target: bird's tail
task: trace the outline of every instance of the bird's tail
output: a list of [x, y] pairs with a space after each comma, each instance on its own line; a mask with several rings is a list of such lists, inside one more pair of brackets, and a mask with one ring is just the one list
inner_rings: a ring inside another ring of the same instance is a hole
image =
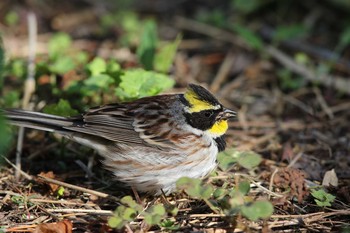
[[72, 126], [74, 123], [74, 118], [69, 118], [63, 117], [42, 113], [18, 109], [6, 109], [4, 110], [0, 110], [0, 114], [3, 114], [10, 124], [18, 126], [26, 127], [36, 129], [53, 132], [59, 132], [63, 133], [65, 131], [64, 127]]

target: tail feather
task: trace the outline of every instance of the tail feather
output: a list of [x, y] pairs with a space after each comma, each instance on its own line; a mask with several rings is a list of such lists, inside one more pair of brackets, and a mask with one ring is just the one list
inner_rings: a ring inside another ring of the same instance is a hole
[[74, 120], [71, 118], [62, 117], [43, 113], [29, 111], [25, 110], [17, 109], [6, 109], [0, 111], [11, 124], [18, 126], [26, 127], [36, 129], [53, 132], [56, 131], [67, 131], [63, 128], [74, 125]]

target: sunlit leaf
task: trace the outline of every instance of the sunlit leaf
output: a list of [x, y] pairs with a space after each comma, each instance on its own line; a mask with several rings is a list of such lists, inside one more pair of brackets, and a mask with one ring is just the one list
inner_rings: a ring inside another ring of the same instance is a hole
[[262, 160], [261, 155], [258, 154], [252, 151], [247, 151], [245, 152], [241, 152], [238, 158], [237, 159], [238, 164], [243, 167], [247, 169], [251, 169], [259, 165]]
[[263, 43], [263, 42], [259, 36], [248, 28], [237, 24], [236, 23], [233, 27], [234, 30], [249, 46], [255, 49], [262, 49], [264, 44]]
[[239, 183], [238, 188], [239, 192], [243, 195], [245, 195], [249, 193], [250, 189], [250, 183], [247, 181], [243, 181]]
[[62, 75], [72, 70], [76, 67], [76, 63], [74, 62], [73, 58], [66, 56], [61, 56], [60, 58], [56, 60], [51, 64], [49, 66], [49, 70], [53, 73], [60, 74]]
[[73, 116], [78, 114], [78, 111], [72, 108], [68, 101], [64, 100], [65, 99], [60, 99], [58, 103], [56, 104], [47, 105], [43, 110], [43, 112], [50, 114], [62, 116]]
[[168, 72], [174, 60], [175, 55], [177, 50], [177, 48], [181, 41], [181, 36], [178, 36], [175, 41], [166, 44], [162, 47], [160, 49], [155, 55], [154, 64], [154, 69], [160, 72], [164, 72], [164, 73]]
[[93, 76], [106, 72], [107, 68], [107, 64], [106, 64], [105, 60], [99, 57], [96, 57], [88, 64], [87, 65], [88, 70], [90, 71], [92, 76]]
[[156, 24], [154, 20], [150, 20], [146, 21], [144, 26], [143, 31], [141, 38], [140, 43], [137, 49], [137, 55], [140, 61], [143, 65], [146, 70], [151, 70], [153, 67], [154, 58], [155, 54], [158, 37], [157, 36], [157, 29]]
[[272, 215], [274, 210], [273, 206], [270, 202], [266, 201], [256, 201], [254, 203], [242, 206], [241, 210], [243, 215], [253, 221], [257, 221], [259, 219], [264, 219], [268, 218]]
[[120, 76], [120, 82], [119, 87], [116, 88], [116, 95], [122, 100], [130, 100], [139, 98], [143, 97], [156, 95], [165, 90], [171, 88], [174, 84], [174, 80], [170, 79], [169, 76], [162, 74], [150, 71], [146, 71], [141, 69], [136, 69], [134, 70], [127, 70], [124, 74]]
[[63, 54], [71, 47], [72, 41], [69, 35], [61, 32], [56, 34], [49, 40], [48, 47], [49, 55], [51, 58], [55, 58], [59, 55]]

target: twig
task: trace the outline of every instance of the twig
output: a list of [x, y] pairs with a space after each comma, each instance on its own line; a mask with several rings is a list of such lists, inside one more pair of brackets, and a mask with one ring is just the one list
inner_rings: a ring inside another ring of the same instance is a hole
[[31, 180], [33, 179], [31, 175], [28, 174], [22, 170], [21, 169], [20, 167], [16, 167], [18, 166], [14, 164], [10, 161], [4, 156], [2, 156], [4, 160], [8, 163], [15, 169], [16, 173], [18, 173], [20, 175], [24, 176], [26, 179]]
[[219, 90], [221, 85], [227, 78], [230, 71], [236, 59], [234, 53], [231, 51], [229, 51], [226, 56], [224, 60], [219, 69], [219, 70], [212, 83], [210, 86], [210, 90], [215, 93]]
[[287, 168], [291, 168], [301, 157], [303, 154], [304, 153], [298, 153], [289, 164], [287, 167]]
[[[34, 80], [35, 72], [35, 62], [34, 64], [35, 58], [36, 47], [37, 33], [37, 22], [36, 17], [34, 13], [30, 12], [28, 15], [29, 40], [29, 47], [28, 66], [27, 68], [28, 72], [27, 77], [25, 83], [24, 92], [24, 96], [22, 102], [22, 108], [27, 109], [31, 97], [35, 90], [35, 78]], [[21, 157], [23, 145], [24, 131], [25, 127], [20, 127], [19, 129], [17, 142], [16, 155], [16, 167], [19, 169], [16, 169], [15, 176], [18, 181], [21, 173], [19, 172], [21, 169]]]
[[46, 209], [47, 212], [52, 213], [85, 213], [92, 214], [105, 215], [109, 215], [107, 216], [113, 215], [113, 212], [109, 210], [103, 210], [85, 209], [73, 209], [69, 208], [67, 209]]
[[350, 83], [348, 80], [341, 77], [329, 75], [320, 75], [313, 72], [303, 65], [296, 62], [286, 54], [276, 48], [275, 48], [271, 46], [266, 46], [265, 48], [266, 52], [274, 58], [280, 63], [291, 71], [300, 75], [306, 79], [313, 82], [318, 82], [328, 87], [333, 87], [339, 91], [341, 91], [345, 93], [350, 94]]
[[[310, 81], [320, 83], [328, 87], [333, 87], [339, 91], [350, 94], [350, 82], [346, 79], [342, 77], [335, 76], [329, 75], [319, 75], [311, 71], [303, 65], [296, 62], [286, 54], [280, 50], [272, 46], [265, 46], [261, 49], [271, 56], [282, 65], [287, 68], [293, 72], [298, 74]], [[227, 31], [192, 20], [181, 17], [175, 17], [175, 25], [179, 28], [203, 34], [209, 36], [218, 40], [228, 42], [240, 47], [246, 50], [251, 50], [247, 43], [234, 35], [234, 34]]]
[[112, 196], [105, 193], [104, 193], [97, 191], [89, 189], [74, 185], [70, 184], [60, 181], [53, 179], [40, 175], [38, 175], [39, 179], [41, 179], [47, 182], [55, 184], [66, 187], [72, 189], [87, 193], [100, 197], [105, 198], [116, 198]]
[[334, 115], [332, 111], [328, 105], [327, 104], [324, 98], [321, 93], [320, 89], [315, 87], [314, 86], [313, 90], [320, 105], [323, 110], [328, 116], [331, 119], [335, 118], [334, 117]]
[[295, 98], [289, 95], [285, 95], [287, 96], [284, 96], [284, 99], [288, 102], [296, 106], [305, 112], [313, 116], [314, 114], [313, 109], [307, 105]]
[[70, 205], [87, 206], [97, 206], [96, 204], [90, 203], [81, 203], [68, 201], [60, 200], [50, 200], [34, 198], [30, 198], [28, 199], [30, 202], [39, 203], [48, 203], [55, 204]]
[[[274, 178], [278, 171], [278, 168], [276, 168], [272, 174], [270, 180], [269, 187], [269, 189], [272, 193], [272, 190]], [[271, 199], [271, 194], [268, 194], [268, 199]]]

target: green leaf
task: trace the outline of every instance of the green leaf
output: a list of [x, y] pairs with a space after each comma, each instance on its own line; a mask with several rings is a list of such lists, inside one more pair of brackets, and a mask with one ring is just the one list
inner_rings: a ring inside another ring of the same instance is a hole
[[72, 42], [70, 36], [67, 34], [61, 32], [56, 34], [49, 40], [48, 47], [48, 49], [50, 58], [57, 58], [58, 56], [63, 54], [67, 52], [67, 50], [71, 48], [71, 44]]
[[169, 219], [166, 219], [162, 221], [159, 225], [163, 228], [165, 228], [167, 230], [171, 231], [175, 231], [179, 229], [180, 227], [180, 225], [176, 224], [175, 223], [175, 222]]
[[73, 70], [76, 66], [75, 62], [74, 62], [73, 58], [66, 56], [61, 56], [60, 58], [56, 60], [51, 64], [49, 66], [49, 70], [53, 73], [59, 74], [62, 75], [68, 72], [69, 71]]
[[250, 183], [247, 181], [243, 181], [239, 183], [238, 188], [239, 192], [243, 195], [247, 195], [249, 193], [250, 189]]
[[210, 185], [203, 185], [200, 179], [189, 178], [187, 177], [181, 177], [176, 183], [177, 188], [182, 190], [186, 191], [187, 194], [194, 198], [208, 199], [212, 194], [214, 190], [212, 186]]
[[334, 201], [335, 200], [335, 196], [326, 192], [324, 189], [317, 189], [319, 190], [314, 189], [312, 191], [311, 189], [311, 194], [315, 199], [316, 204], [321, 207], [330, 207]]
[[336, 51], [339, 52], [340, 52], [350, 44], [350, 26], [349, 26], [343, 30], [340, 36], [340, 40], [337, 46], [336, 47]]
[[236, 24], [233, 28], [235, 32], [239, 34], [240, 37], [251, 47], [255, 49], [259, 50], [263, 48], [264, 44], [260, 37], [255, 33], [247, 28], [240, 25]]
[[125, 196], [120, 200], [121, 202], [121, 203], [130, 207], [137, 211], [142, 211], [142, 206], [135, 201], [131, 196]]
[[224, 171], [226, 171], [230, 169], [236, 162], [237, 164], [237, 158], [236, 158], [233, 156], [235, 152], [237, 151], [233, 149], [229, 149], [225, 151], [219, 153], [217, 159], [219, 163], [219, 167]]
[[5, 21], [8, 26], [15, 26], [19, 21], [19, 14], [18, 16], [17, 12], [13, 11], [11, 11], [7, 13], [5, 17]]
[[284, 26], [286, 25], [280, 26], [278, 27], [273, 37], [273, 40], [276, 42], [293, 39], [295, 38], [299, 38], [303, 36], [307, 33], [307, 31], [306, 27], [302, 24], [291, 24], [293, 25]]
[[138, 57], [140, 61], [143, 65], [146, 70], [151, 70], [153, 67], [154, 58], [156, 49], [157, 40], [157, 29], [156, 24], [154, 20], [149, 20], [145, 22], [145, 23], [143, 31], [141, 38], [140, 44], [138, 47], [136, 52]]
[[68, 101], [64, 100], [65, 99], [60, 99], [58, 103], [56, 104], [47, 105], [43, 110], [44, 114], [45, 113], [62, 116], [73, 116], [78, 114], [78, 111], [74, 109], [72, 109]]
[[88, 88], [89, 89], [93, 91], [100, 89], [102, 89], [107, 90], [114, 81], [113, 78], [106, 74], [95, 74], [97, 75], [90, 76], [88, 79], [84, 80], [84, 83]]
[[256, 201], [254, 203], [242, 206], [241, 211], [243, 215], [253, 221], [257, 221], [259, 219], [264, 219], [268, 218], [272, 215], [274, 210], [273, 206], [270, 202], [266, 201]]
[[9, 108], [14, 107], [18, 107], [18, 105], [20, 101], [20, 92], [16, 90], [17, 91], [10, 91], [3, 96], [1, 100], [0, 98], [0, 104], [1, 106]]
[[122, 217], [125, 220], [130, 221], [134, 220], [137, 215], [137, 211], [135, 209], [128, 207], [127, 207], [122, 214], [121, 218]]
[[4, 80], [4, 76], [5, 60], [5, 52], [3, 48], [3, 44], [1, 36], [0, 39], [0, 92], [2, 92], [3, 84]]
[[161, 74], [155, 72], [142, 70], [143, 69], [137, 69], [133, 70], [127, 70], [124, 74], [120, 76], [120, 82], [119, 86], [115, 90], [117, 96], [122, 100], [131, 100], [143, 97], [156, 95], [165, 90], [171, 88], [174, 84], [174, 80], [170, 79], [167, 75]]
[[119, 76], [122, 70], [121, 65], [114, 60], [109, 60], [107, 64], [107, 72], [110, 76], [114, 78], [114, 79], [118, 77], [116, 76]]
[[155, 214], [160, 215], [164, 215], [166, 212], [164, 206], [160, 204], [156, 204], [158, 205], [154, 205], [152, 209], [152, 213]]
[[228, 191], [226, 189], [222, 188], [217, 188], [213, 193], [213, 195], [215, 199], [219, 199], [225, 196], [226, 194], [227, 196]]
[[233, 9], [235, 9], [245, 14], [251, 13], [257, 10], [264, 2], [265, 1], [257, 0], [231, 0]]
[[181, 177], [181, 178], [177, 180], [176, 185], [177, 188], [180, 189], [186, 189], [190, 187], [198, 186], [201, 182], [201, 180], [200, 179], [196, 179], [187, 177]]
[[248, 152], [240, 152], [239, 156], [237, 159], [238, 164], [243, 167], [247, 169], [251, 169], [259, 165], [262, 160], [262, 159], [260, 155], [256, 153], [251, 151], [246, 151]]
[[65, 188], [62, 186], [61, 185], [57, 191], [57, 195], [58, 197], [62, 197], [64, 194]]
[[108, 223], [111, 228], [115, 228], [119, 229], [123, 227], [124, 225], [124, 220], [121, 218], [117, 216], [112, 216], [114, 217], [109, 218]]
[[88, 65], [87, 63], [87, 69], [90, 71], [92, 76], [98, 75], [107, 71], [107, 65], [104, 59], [103, 59], [99, 57], [95, 57]]
[[159, 52], [156, 53], [154, 61], [154, 69], [157, 71], [165, 73], [168, 72], [172, 64], [173, 63], [177, 48], [181, 41], [182, 36], [177, 36], [177, 38], [173, 42], [165, 44], [162, 48], [160, 48]]
[[[5, 154], [6, 150], [11, 146], [12, 136], [12, 132], [6, 121], [5, 117], [2, 115], [0, 110], [0, 139], [1, 137], [0, 144], [0, 154]], [[2, 159], [2, 157], [0, 157], [0, 162]]]
[[10, 74], [15, 76], [16, 77], [20, 78], [24, 78], [26, 71], [26, 64], [24, 60], [20, 59], [16, 59], [12, 61], [11, 61], [10, 65], [9, 63]]

